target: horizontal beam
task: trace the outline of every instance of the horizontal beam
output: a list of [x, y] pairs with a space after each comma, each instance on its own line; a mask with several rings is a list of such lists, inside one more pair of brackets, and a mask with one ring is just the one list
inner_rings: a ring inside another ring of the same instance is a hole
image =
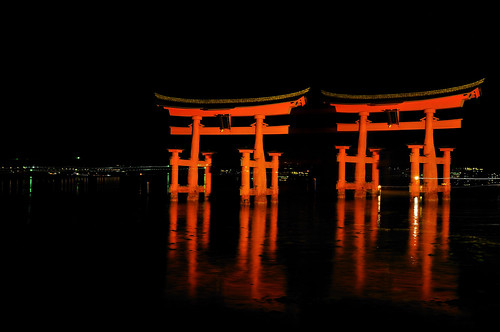
[[[343, 187], [347, 190], [354, 190], [358, 189], [358, 184], [354, 182], [345, 182], [345, 187]], [[375, 185], [371, 182], [365, 182], [362, 189], [374, 190], [378, 190], [378, 185], [376, 188]]]
[[[230, 129], [226, 129], [222, 130], [218, 127], [200, 127], [200, 135], [255, 135], [255, 127], [233, 127]], [[288, 134], [289, 130], [289, 125], [284, 125], [280, 126], [263, 126], [263, 135], [284, 134]], [[192, 131], [191, 127], [170, 127], [171, 135], [191, 135]]]
[[[348, 163], [358, 163], [362, 162], [367, 163], [371, 163], [375, 162], [374, 158], [372, 157], [364, 156], [360, 158], [361, 157], [355, 156], [345, 156], [345, 162]], [[338, 157], [337, 160], [338, 162]]]
[[188, 108], [164, 106], [163, 108], [168, 110], [170, 115], [172, 116], [193, 117], [191, 116], [213, 117], [222, 114], [228, 114], [235, 117], [242, 116], [269, 115], [284, 115], [289, 114], [292, 108], [306, 104], [305, 103], [305, 98], [302, 97], [296, 100], [278, 103], [252, 106], [245, 106], [230, 108], [204, 109], [200, 108]]
[[[188, 186], [178, 186], [178, 193], [189, 193], [190, 191], [190, 187]], [[196, 190], [200, 193], [204, 193], [205, 191], [205, 187], [203, 186], [197, 186], [198, 190]]]
[[[444, 164], [451, 161], [450, 160], [444, 157], [435, 157], [435, 163], [438, 164]], [[419, 156], [419, 163], [421, 164], [425, 164], [430, 162], [430, 161], [429, 157], [423, 156]]]
[[[401, 122], [398, 124], [394, 124], [390, 126], [386, 123], [367, 123], [367, 131], [388, 131], [411, 130], [425, 130], [425, 121], [415, 121], [413, 122]], [[433, 121], [433, 129], [452, 129], [461, 128], [461, 123], [462, 119], [453, 119], [451, 120], [441, 120]], [[339, 123], [337, 126], [337, 132], [355, 132], [359, 130], [359, 123], [347, 124], [343, 124]]]
[[191, 166], [204, 167], [211, 166], [211, 163], [210, 163], [206, 161], [200, 161], [200, 160], [194, 163], [194, 162], [189, 159], [179, 159], [177, 165], [180, 166]]
[[[256, 189], [254, 188], [250, 188], [249, 191], [249, 195], [251, 196], [255, 196], [256, 194]], [[273, 193], [273, 189], [271, 188], [266, 188], [266, 195], [272, 195]]]
[[[253, 168], [258, 167], [257, 162], [254, 160], [250, 160], [248, 165], [244, 165], [242, 161], [241, 166], [247, 166]], [[273, 168], [273, 164], [272, 161], [266, 161], [265, 163], [264, 161], [265, 168], [269, 168], [271, 169]]]

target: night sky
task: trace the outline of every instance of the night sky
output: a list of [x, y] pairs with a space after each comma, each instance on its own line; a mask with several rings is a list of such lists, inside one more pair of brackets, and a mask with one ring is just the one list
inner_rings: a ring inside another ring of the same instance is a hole
[[[332, 120], [332, 116], [314, 115], [316, 110], [325, 108], [319, 93], [320, 89], [348, 93], [386, 93], [444, 88], [469, 83], [485, 77], [480, 100], [469, 101], [458, 114], [465, 117], [461, 131], [451, 131], [447, 140], [455, 140], [459, 162], [494, 166], [494, 157], [485, 155], [489, 148], [497, 149], [499, 113], [495, 104], [500, 78], [494, 60], [497, 53], [493, 9], [479, 3], [461, 8], [441, 8], [422, 5], [416, 6], [357, 8], [323, 2], [319, 5], [309, 4], [275, 8], [207, 5], [203, 8], [190, 5], [174, 5], [121, 12], [86, 9], [85, 12], [38, 21], [29, 31], [7, 40], [4, 82], [8, 85], [2, 92], [4, 100], [0, 155], [2, 163], [18, 158], [39, 163], [66, 163], [79, 154], [82, 162], [103, 164], [118, 163], [167, 163], [166, 147], [183, 143], [168, 136], [169, 115], [155, 106], [154, 92], [183, 97], [235, 97], [275, 95], [312, 87], [307, 97], [311, 124]], [[306, 152], [312, 146], [334, 147], [336, 140], [351, 140], [350, 137], [312, 136], [282, 137], [270, 140], [270, 144], [285, 151], [291, 150], [289, 142], [299, 142]], [[374, 137], [374, 143], [389, 144], [397, 140], [423, 141], [423, 133], [417, 132], [416, 136]], [[235, 142], [219, 148], [230, 149]], [[218, 146], [208, 146], [216, 151]]]

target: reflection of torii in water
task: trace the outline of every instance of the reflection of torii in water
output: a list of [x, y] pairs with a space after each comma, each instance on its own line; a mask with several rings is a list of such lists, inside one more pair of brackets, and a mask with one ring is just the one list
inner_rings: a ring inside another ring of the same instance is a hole
[[[332, 99], [330, 103], [338, 113], [359, 113], [359, 122], [352, 124], [337, 124], [337, 132], [348, 132], [359, 131], [357, 156], [347, 156], [346, 151], [350, 146], [336, 146], [339, 151], [337, 158], [339, 165], [339, 176], [337, 184], [338, 195], [343, 198], [346, 189], [355, 189], [355, 197], [364, 197], [367, 191], [374, 193], [378, 193], [378, 157], [379, 149], [370, 149], [372, 157], [366, 156], [367, 142], [367, 131], [374, 131], [425, 130], [424, 145], [409, 145], [411, 152], [410, 160], [412, 165], [411, 174], [410, 192], [412, 197], [418, 196], [420, 192], [424, 192], [427, 199], [437, 199], [437, 192], [442, 190], [444, 199], [449, 198], [450, 188], [450, 154], [453, 149], [449, 148], [440, 148], [444, 153], [443, 157], [436, 157], [433, 134], [433, 129], [446, 129], [461, 128], [461, 119], [441, 120], [434, 117], [436, 110], [440, 109], [461, 108], [466, 100], [480, 97], [480, 92], [478, 87], [485, 79], [457, 87], [436, 90], [404, 93], [365, 95], [354, 95], [334, 93], [322, 90], [322, 95]], [[408, 111], [420, 111], [424, 109], [425, 117], [421, 121], [399, 122], [399, 112]], [[355, 163], [355, 183], [347, 183], [345, 179], [345, 163]], [[386, 113], [389, 121], [382, 123], [373, 123], [368, 120], [369, 113]], [[365, 176], [365, 163], [372, 163], [372, 182], [367, 182]], [[438, 177], [437, 164], [443, 164], [443, 181], [442, 186], [438, 186]], [[420, 187], [420, 173], [419, 166], [422, 162], [423, 166], [423, 188]], [[423, 147], [423, 156], [418, 152]]]
[[[379, 290], [369, 295], [376, 297], [380, 296], [397, 301], [403, 300], [444, 301], [454, 300], [457, 296], [456, 291], [457, 286], [455, 266], [448, 264], [450, 212], [450, 201], [428, 201], [424, 203], [417, 197], [410, 201], [409, 208], [408, 229], [398, 231], [408, 232], [408, 237], [394, 237], [386, 234], [389, 229], [383, 226], [385, 222], [380, 220], [380, 196], [365, 199], [349, 200], [341, 199], [337, 200], [336, 213], [336, 223], [334, 256], [336, 265], [332, 273], [333, 282], [330, 295], [334, 297], [355, 295], [362, 296], [374, 290]], [[407, 250], [401, 255], [386, 256], [383, 249], [379, 251], [379, 246], [387, 240], [387, 236], [391, 239], [391, 243], [397, 243], [397, 239], [407, 241]]]
[[[191, 117], [194, 121], [190, 127], [170, 127], [171, 135], [192, 135], [191, 152], [190, 159], [184, 160], [179, 158], [180, 149], [170, 149], [171, 154], [172, 176], [170, 187], [171, 200], [177, 200], [178, 193], [188, 192], [188, 200], [198, 200], [199, 192], [204, 192], [205, 197], [209, 197], [211, 189], [210, 170], [212, 153], [202, 153], [206, 156], [204, 161], [199, 161], [199, 149], [200, 135], [255, 135], [255, 142], [254, 149], [240, 149], [242, 155], [242, 180], [240, 192], [242, 204], [250, 204], [250, 196], [254, 196], [255, 203], [267, 203], [267, 195], [271, 195], [271, 201], [276, 202], [278, 198], [278, 159], [281, 153], [268, 153], [272, 158], [272, 162], [266, 162], [263, 144], [263, 135], [274, 134], [287, 134], [290, 126], [269, 126], [264, 123], [265, 116], [283, 115], [289, 114], [292, 108], [306, 104], [304, 94], [308, 92], [309, 88], [300, 91], [283, 95], [264, 97], [228, 99], [193, 99], [172, 97], [156, 94], [158, 100], [164, 108], [168, 110], [171, 116]], [[250, 127], [231, 127], [231, 117], [254, 117], [256, 122]], [[178, 186], [178, 166], [189, 166], [188, 186]], [[218, 117], [220, 121], [220, 127], [205, 127], [200, 124], [203, 117]], [[198, 186], [198, 167], [205, 167], [205, 182], [203, 186]], [[267, 188], [266, 169], [272, 168], [272, 175], [271, 188]], [[253, 188], [250, 188], [250, 171], [253, 167]], [[249, 158], [253, 152], [253, 161]]]
[[[189, 201], [185, 203], [171, 202], [169, 208], [168, 262], [169, 270], [167, 277], [168, 292], [177, 292], [182, 289], [188, 297], [192, 299], [202, 298], [207, 295], [214, 294], [221, 296], [224, 300], [237, 305], [259, 306], [263, 299], [270, 299], [282, 298], [285, 294], [285, 277], [283, 268], [280, 264], [276, 264], [276, 257], [278, 234], [278, 204], [269, 205], [259, 204], [252, 207], [245, 205], [241, 206], [239, 218], [240, 228], [237, 255], [233, 264], [229, 264], [225, 261], [203, 259], [210, 245], [210, 226], [211, 206], [209, 200], [202, 203], [195, 201]], [[270, 303], [266, 301], [264, 307], [282, 311], [284, 303], [276, 301]]]

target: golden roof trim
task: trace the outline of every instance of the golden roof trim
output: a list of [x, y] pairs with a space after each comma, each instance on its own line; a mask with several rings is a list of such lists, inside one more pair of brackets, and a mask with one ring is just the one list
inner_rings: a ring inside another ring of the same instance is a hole
[[179, 103], [196, 104], [201, 104], [205, 105], [214, 104], [238, 104], [247, 103], [270, 102], [300, 96], [306, 94], [310, 89], [309, 87], [300, 91], [286, 94], [272, 96], [262, 97], [245, 98], [225, 99], [196, 99], [176, 97], [166, 96], [162, 95], [158, 93], [155, 93], [156, 98], [161, 100]]
[[447, 93], [455, 92], [472, 88], [477, 87], [485, 81], [485, 77], [475, 82], [455, 87], [434, 90], [413, 92], [402, 93], [382, 94], [366, 94], [358, 95], [337, 93], [321, 90], [322, 94], [328, 97], [331, 97], [345, 99], [355, 99], [359, 100], [368, 99], [397, 99], [417, 97], [421, 97], [432, 96]]

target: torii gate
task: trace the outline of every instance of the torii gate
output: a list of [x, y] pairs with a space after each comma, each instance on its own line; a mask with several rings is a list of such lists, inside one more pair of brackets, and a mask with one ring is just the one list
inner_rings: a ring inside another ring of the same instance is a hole
[[[346, 189], [355, 190], [355, 197], [365, 197], [367, 191], [376, 194], [379, 189], [379, 175], [378, 171], [379, 149], [369, 149], [373, 155], [368, 158], [366, 154], [367, 144], [367, 131], [425, 130], [424, 145], [407, 145], [411, 150], [410, 158], [411, 166], [411, 172], [410, 193], [411, 197], [419, 196], [420, 192], [425, 193], [426, 199], [437, 199], [437, 192], [443, 192], [443, 199], [449, 199], [450, 191], [450, 174], [451, 152], [454, 148], [439, 148], [444, 153], [443, 157], [436, 157], [433, 134], [433, 129], [448, 129], [461, 128], [462, 119], [440, 120], [434, 117], [436, 110], [458, 108], [463, 107], [464, 101], [481, 96], [478, 86], [485, 81], [482, 79], [476, 82], [452, 88], [427, 91], [393, 94], [365, 95], [358, 95], [338, 94], [322, 90], [323, 95], [344, 101], [330, 103], [338, 113], [359, 113], [359, 122], [352, 124], [337, 124], [337, 132], [359, 132], [357, 155], [353, 156], [347, 156], [346, 151], [350, 146], [335, 146], [339, 151], [337, 158], [339, 165], [337, 188], [338, 196], [344, 198]], [[425, 112], [425, 117], [419, 121], [399, 122], [399, 112], [416, 111], [421, 111]], [[345, 177], [345, 162], [355, 163], [355, 183], [347, 183]], [[388, 114], [388, 121], [383, 123], [373, 123], [368, 120], [369, 113], [382, 113]], [[372, 182], [367, 182], [365, 178], [365, 163], [372, 163]], [[437, 164], [443, 164], [443, 181], [439, 187]], [[420, 164], [423, 164], [423, 186], [420, 185]], [[419, 152], [423, 147], [423, 156]]]
[[[306, 101], [304, 95], [310, 90], [308, 88], [297, 92], [281, 95], [266, 97], [230, 99], [194, 99], [171, 97], [156, 93], [156, 98], [163, 103], [163, 108], [168, 110], [171, 116], [192, 117], [193, 123], [188, 127], [169, 127], [172, 135], [192, 135], [190, 159], [179, 159], [180, 149], [168, 149], [172, 154], [170, 161], [172, 168], [172, 177], [170, 187], [170, 199], [175, 202], [178, 198], [178, 193], [188, 193], [188, 200], [199, 200], [199, 193], [203, 192], [206, 198], [211, 194], [211, 171], [212, 153], [201, 153], [205, 156], [204, 160], [199, 161], [199, 149], [200, 135], [255, 135], [255, 142], [254, 149], [240, 149], [242, 171], [240, 193], [242, 205], [250, 204], [250, 196], [254, 196], [254, 203], [267, 203], [267, 195], [271, 195], [271, 202], [278, 202], [278, 184], [279, 152], [267, 153], [272, 157], [272, 161], [266, 163], [263, 142], [263, 135], [288, 134], [289, 125], [275, 126], [269, 126], [263, 122], [266, 116], [283, 115], [289, 114], [292, 108], [304, 105]], [[254, 117], [256, 121], [251, 127], [231, 127], [231, 117]], [[178, 166], [188, 166], [188, 186], [179, 186], [178, 179]], [[201, 123], [202, 117], [218, 117], [220, 121], [220, 127], [204, 127]], [[198, 167], [205, 167], [205, 182], [203, 186], [198, 186]], [[271, 187], [267, 188], [266, 168], [272, 168], [272, 176]], [[250, 186], [250, 171], [253, 167], [253, 187]], [[253, 152], [253, 160], [249, 157]]]

